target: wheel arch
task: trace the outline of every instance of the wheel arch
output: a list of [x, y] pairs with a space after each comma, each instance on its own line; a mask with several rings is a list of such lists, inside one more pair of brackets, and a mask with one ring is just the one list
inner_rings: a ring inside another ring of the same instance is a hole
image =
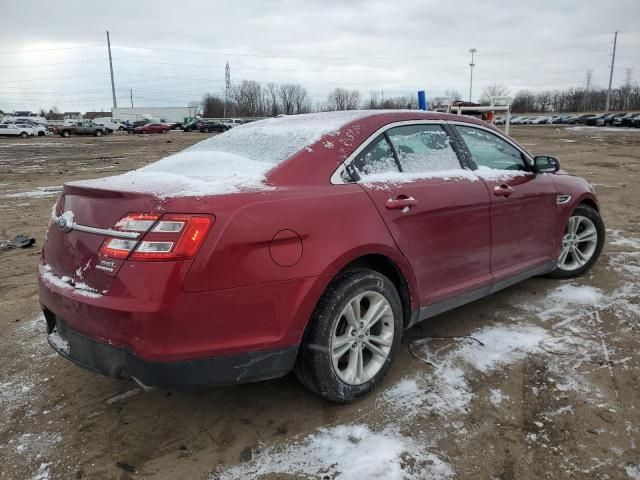
[[351, 268], [369, 268], [386, 276], [394, 284], [400, 296], [403, 309], [403, 322], [405, 329], [411, 322], [413, 313], [418, 311], [419, 307], [416, 281], [412, 270], [408, 262], [399, 252], [388, 246], [382, 245], [377, 248], [358, 249], [342, 256], [331, 264], [317, 279], [314, 286], [310, 289], [306, 300], [307, 308], [303, 308], [304, 323], [302, 327], [302, 338], [308, 328], [316, 306], [332, 282], [343, 272]]

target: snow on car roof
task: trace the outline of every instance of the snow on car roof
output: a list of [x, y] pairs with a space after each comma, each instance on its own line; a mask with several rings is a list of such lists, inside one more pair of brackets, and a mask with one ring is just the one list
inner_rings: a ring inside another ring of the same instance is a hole
[[198, 143], [182, 151], [139, 169], [120, 175], [98, 179], [69, 182], [68, 185], [73, 186], [153, 194], [161, 198], [187, 196], [199, 196], [234, 193], [244, 190], [256, 190], [268, 188], [265, 179], [267, 172], [297, 152], [319, 140], [324, 136], [340, 130], [345, 125], [359, 119], [377, 114], [382, 111], [367, 110], [313, 113], [272, 118], [242, 125]]

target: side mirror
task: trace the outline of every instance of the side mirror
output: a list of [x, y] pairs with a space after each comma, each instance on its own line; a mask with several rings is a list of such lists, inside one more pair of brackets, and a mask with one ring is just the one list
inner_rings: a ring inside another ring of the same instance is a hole
[[557, 158], [549, 156], [536, 156], [534, 159], [534, 168], [536, 173], [553, 173], [557, 172], [560, 168], [559, 160]]

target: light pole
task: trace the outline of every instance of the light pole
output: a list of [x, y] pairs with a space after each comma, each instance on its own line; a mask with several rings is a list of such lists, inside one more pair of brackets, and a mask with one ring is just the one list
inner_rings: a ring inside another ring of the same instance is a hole
[[470, 72], [470, 81], [469, 98], [469, 102], [473, 101], [472, 100], [472, 96], [473, 76], [473, 69], [475, 65], [474, 60], [474, 54], [478, 51], [474, 48], [473, 48], [468, 51], [472, 54], [471, 55]]

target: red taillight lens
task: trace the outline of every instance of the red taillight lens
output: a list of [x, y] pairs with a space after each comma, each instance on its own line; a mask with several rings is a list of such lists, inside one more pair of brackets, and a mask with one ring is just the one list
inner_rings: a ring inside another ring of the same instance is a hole
[[131, 239], [127, 238], [109, 237], [105, 239], [100, 249], [100, 254], [110, 258], [138, 260], [173, 260], [191, 258], [197, 253], [213, 223], [213, 218], [206, 215], [165, 214], [161, 219], [159, 215], [134, 213], [126, 216], [114, 225], [113, 229], [118, 231], [139, 233], [139, 237]]
[[212, 219], [206, 216], [166, 214], [146, 235], [129, 257], [133, 260], [170, 260], [193, 257], [197, 252], [202, 244], [212, 224]]

